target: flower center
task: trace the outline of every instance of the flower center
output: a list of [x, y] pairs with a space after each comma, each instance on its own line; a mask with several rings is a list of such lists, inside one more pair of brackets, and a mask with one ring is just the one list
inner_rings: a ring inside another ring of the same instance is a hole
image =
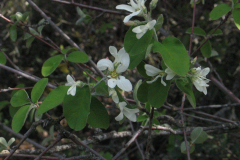
[[117, 74], [116, 70], [112, 71], [110, 73], [111, 78], [117, 78], [118, 76], [118, 72]]

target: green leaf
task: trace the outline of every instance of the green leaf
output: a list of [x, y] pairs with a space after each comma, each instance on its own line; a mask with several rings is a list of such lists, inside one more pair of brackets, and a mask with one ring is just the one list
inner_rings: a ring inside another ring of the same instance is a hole
[[79, 16], [84, 17], [86, 16], [82, 10], [78, 7], [76, 7], [77, 12]]
[[146, 74], [146, 69], [144, 68], [145, 62], [141, 61], [139, 65], [137, 67], [138, 72], [145, 78], [152, 78]]
[[[181, 152], [185, 154], [187, 153], [186, 148], [185, 142], [184, 140], [181, 144], [181, 145], [180, 149], [181, 147]], [[190, 148], [190, 153], [191, 153], [195, 150], [195, 146], [193, 145], [191, 145]], [[189, 145], [189, 142], [186, 143]]]
[[69, 51], [76, 49], [74, 48], [65, 48], [67, 49], [63, 49], [62, 52], [63, 54], [67, 54]]
[[67, 60], [68, 60], [72, 62], [79, 63], [84, 63], [88, 62], [89, 58], [87, 54], [83, 52], [79, 51], [75, 51], [71, 53], [67, 56]]
[[0, 144], [1, 144], [7, 148], [8, 148], [8, 144], [4, 137], [0, 137]]
[[41, 35], [42, 30], [45, 26], [44, 21], [45, 23], [45, 19], [41, 19], [38, 23], [38, 24], [42, 24], [38, 27], [37, 26], [37, 30]]
[[37, 35], [38, 37], [39, 34], [36, 30], [30, 27], [29, 26], [29, 30], [33, 35]]
[[[200, 50], [204, 57], [205, 57], [209, 58], [211, 55], [212, 51], [211, 42], [208, 40], [200, 49]], [[202, 41], [202, 42], [203, 43], [205, 40]]]
[[24, 33], [23, 38], [22, 36], [23, 40], [26, 40], [30, 38], [31, 36], [32, 38], [32, 35], [28, 33]]
[[29, 97], [27, 93], [24, 89], [20, 89], [22, 90], [17, 91], [12, 97], [10, 102], [13, 107], [18, 107], [26, 104], [30, 102]]
[[67, 93], [67, 91], [69, 87], [67, 86], [58, 86], [58, 87], [51, 91], [45, 99], [40, 106], [38, 110], [38, 114], [42, 114], [54, 108], [62, 103], [64, 98]]
[[10, 28], [9, 32], [11, 40], [15, 42], [17, 38], [17, 24], [15, 24], [17, 23], [13, 24]]
[[[233, 10], [233, 11], [232, 15], [233, 13], [234, 22], [237, 28], [240, 30], [240, 9]], [[240, 3], [239, 2], [239, 4], [240, 4]]]
[[144, 58], [145, 60], [145, 50], [139, 54], [135, 55], [130, 55], [130, 63], [128, 68], [130, 69], [134, 69]]
[[81, 88], [77, 87], [75, 96], [70, 95], [66, 95], [63, 102], [63, 113], [70, 127], [71, 128], [77, 131], [82, 129], [85, 127], [89, 113], [90, 113], [90, 109], [91, 95], [90, 91], [89, 86], [85, 86]]
[[4, 54], [2, 54], [4, 53], [0, 51], [0, 64], [1, 64], [5, 65], [6, 63], [6, 58]]
[[93, 97], [91, 98], [90, 113], [88, 117], [88, 121], [87, 119], [88, 124], [92, 126], [93, 127], [98, 128], [102, 128], [107, 129], [109, 126], [109, 116], [107, 111], [105, 107], [96, 97]]
[[104, 80], [102, 81], [95, 87], [95, 91], [100, 94], [103, 94], [108, 96], [109, 94], [108, 90], [108, 86], [106, 84]]
[[27, 39], [26, 43], [26, 47], [29, 48], [34, 40], [35, 38], [36, 37], [32, 36], [28, 39]]
[[23, 126], [25, 122], [29, 112], [31, 111], [32, 107], [33, 106], [28, 105], [24, 105], [26, 106], [21, 107], [14, 116], [12, 122], [12, 128], [17, 134], [20, 131]]
[[167, 85], [165, 87], [161, 82], [161, 78], [158, 78], [157, 81], [153, 82], [154, 83], [149, 84], [148, 93], [148, 101], [153, 107], [157, 108], [161, 107], [164, 103], [166, 99], [168, 94], [168, 89], [169, 91], [171, 81], [167, 81], [167, 80], [165, 81]]
[[[218, 29], [211, 35], [222, 35], [224, 33], [219, 29]], [[209, 31], [208, 36], [212, 33], [215, 29], [211, 29], [213, 30]]]
[[26, 13], [22, 14], [22, 18], [21, 19], [23, 22], [29, 19], [29, 16], [30, 12], [24, 12]]
[[[206, 32], [202, 29], [198, 27], [194, 27], [194, 29], [193, 34], [202, 36], [206, 36]], [[186, 33], [187, 33], [191, 34], [192, 30], [192, 27], [191, 27], [187, 29]]]
[[15, 143], [15, 138], [14, 137], [12, 138], [8, 141], [8, 146], [11, 146], [14, 141]]
[[127, 32], [124, 39], [124, 49], [125, 49], [127, 53], [129, 53], [130, 56], [139, 54], [143, 52], [148, 46], [152, 39], [153, 31], [154, 30], [149, 30], [144, 34], [142, 38], [138, 39], [136, 37], [136, 33], [132, 32], [133, 27], [131, 27]]
[[84, 21], [85, 17], [81, 17], [81, 18], [77, 20], [75, 24], [78, 25], [79, 25]]
[[[23, 84], [18, 84], [18, 85], [13, 88], [24, 88], [26, 86]], [[18, 90], [13, 90], [11, 94], [11, 97], [15, 94]]]
[[240, 3], [237, 3], [234, 7], [235, 9], [239, 9], [240, 7]]
[[138, 106], [141, 106], [139, 101], [137, 97], [137, 93], [140, 86], [142, 84], [142, 80], [139, 80], [136, 84], [133, 91], [133, 97], [135, 101]]
[[231, 9], [231, 7], [229, 5], [225, 4], [220, 4], [214, 8], [210, 13], [210, 18], [213, 20], [215, 20], [223, 16], [228, 13]]
[[154, 42], [153, 51], [161, 54], [166, 65], [171, 69], [177, 74], [183, 76], [188, 73], [190, 65], [190, 58], [184, 46], [181, 42], [181, 41], [174, 37], [168, 37], [164, 39], [162, 44], [156, 41]]
[[196, 103], [194, 94], [192, 89], [192, 85], [193, 84], [189, 83], [189, 81], [185, 79], [186, 80], [181, 79], [177, 79], [176, 82], [177, 87], [183, 92], [187, 94], [187, 97], [189, 101], [193, 108], [197, 107], [196, 106]]
[[6, 101], [1, 101], [0, 104], [0, 111], [6, 106], [10, 103], [9, 102], [5, 100]]
[[147, 119], [148, 119], [149, 116], [147, 115], [142, 115], [137, 117], [137, 122], [141, 122]]
[[51, 74], [58, 66], [61, 62], [64, 57], [64, 55], [56, 55], [58, 56], [54, 56], [45, 61], [42, 68], [42, 75], [45, 77]]
[[156, 31], [157, 31], [162, 27], [164, 19], [164, 18], [162, 14], [158, 16], [157, 21], [154, 27]]
[[144, 103], [148, 101], [148, 94], [149, 84], [145, 83], [147, 82], [145, 81], [139, 86], [138, 90], [137, 95], [138, 100]]
[[207, 133], [205, 131], [204, 132], [202, 127], [201, 127], [196, 127], [191, 133], [191, 137], [192, 143], [194, 143], [199, 144], [204, 142], [208, 137]]
[[16, 107], [10, 106], [9, 109], [9, 113], [12, 118], [13, 118], [16, 113], [21, 107]]
[[31, 98], [33, 103], [37, 103], [37, 102], [43, 93], [43, 90], [44, 92], [46, 86], [48, 82], [48, 78], [44, 78], [40, 80], [34, 85], [34, 86], [31, 93]]

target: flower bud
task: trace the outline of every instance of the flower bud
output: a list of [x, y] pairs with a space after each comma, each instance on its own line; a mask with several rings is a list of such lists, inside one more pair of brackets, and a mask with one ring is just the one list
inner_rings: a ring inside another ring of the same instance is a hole
[[126, 24], [124, 25], [131, 26], [135, 26], [139, 24], [139, 21], [129, 21], [123, 24]]
[[153, 0], [150, 2], [150, 6], [151, 10], [155, 9], [157, 5], [158, 0]]
[[193, 65], [196, 63], [197, 59], [197, 57], [195, 57], [191, 62], [192, 66]]

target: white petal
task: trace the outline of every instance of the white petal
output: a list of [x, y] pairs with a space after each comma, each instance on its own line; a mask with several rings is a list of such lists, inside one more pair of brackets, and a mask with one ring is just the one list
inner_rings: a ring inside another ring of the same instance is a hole
[[119, 103], [119, 98], [117, 94], [115, 95], [116, 94], [112, 95], [112, 99], [115, 103]]
[[146, 33], [144, 32], [140, 33], [137, 33], [136, 35], [137, 39], [139, 39]]
[[135, 113], [138, 113], [140, 111], [137, 109], [130, 109], [126, 107], [125, 107], [123, 111], [123, 114], [130, 120], [134, 122], [136, 122], [137, 118]]
[[75, 96], [76, 92], [76, 86], [74, 85], [70, 87], [67, 92], [67, 95], [72, 94], [70, 95]]
[[159, 75], [157, 76], [151, 81], [147, 81], [148, 84], [150, 84], [154, 82], [160, 77], [162, 76]]
[[125, 23], [129, 21], [132, 17], [137, 15], [142, 11], [140, 10], [135, 12], [134, 12], [124, 18], [123, 22]]
[[205, 76], [210, 72], [210, 68], [206, 67], [208, 68], [204, 68], [201, 72], [201, 75], [204, 76]]
[[123, 4], [119, 5], [118, 6], [117, 4], [116, 9], [125, 10], [131, 12], [135, 12], [135, 10], [132, 6]]
[[124, 52], [120, 52], [119, 54], [119, 58], [121, 62], [120, 63], [116, 70], [118, 72], [116, 73], [121, 73], [126, 71], [130, 63], [130, 58], [128, 53]]
[[159, 69], [148, 64], [145, 64], [144, 67], [146, 70], [146, 74], [149, 76], [155, 76], [161, 72], [163, 71]]
[[141, 27], [139, 26], [136, 27], [131, 30], [135, 33], [141, 33], [143, 31], [139, 28]]
[[116, 121], [121, 121], [123, 118], [123, 113], [121, 111], [120, 114], [116, 117], [115, 118]]
[[67, 84], [66, 82], [65, 86], [72, 86], [75, 82], [71, 76], [69, 75], [68, 74], [66, 80], [67, 78]]
[[108, 59], [103, 59], [99, 60], [97, 64], [97, 68], [102, 71], [108, 69], [109, 71], [113, 71], [114, 70], [114, 66], [112, 62], [113, 61], [111, 61]]
[[165, 86], [166, 86], [166, 84], [163, 80], [163, 76], [161, 79], [161, 83]]
[[120, 102], [118, 105], [120, 109], [121, 113], [127, 104], [126, 102]]
[[108, 80], [108, 85], [110, 88], [114, 88], [117, 84], [117, 79], [112, 79], [114, 78]]
[[117, 55], [117, 51], [116, 47], [112, 46], [109, 46], [109, 51], [113, 57], [114, 56], [116, 59]]
[[117, 86], [124, 91], [128, 91], [126, 92], [132, 91], [132, 85], [130, 81], [123, 76], [119, 76], [119, 79], [117, 79]]
[[155, 27], [156, 21], [157, 20], [153, 20], [147, 23], [149, 30], [153, 29], [154, 25]]
[[170, 80], [176, 75], [174, 74], [168, 74], [167, 73], [166, 80]]
[[139, 9], [138, 2], [139, 4], [138, 0], [136, 4], [135, 1], [136, 0], [130, 0], [130, 3], [133, 8], [138, 9]]

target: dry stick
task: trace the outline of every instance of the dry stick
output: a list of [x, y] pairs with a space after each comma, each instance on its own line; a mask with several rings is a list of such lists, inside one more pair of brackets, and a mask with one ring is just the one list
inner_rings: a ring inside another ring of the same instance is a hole
[[10, 88], [10, 87], [6, 89], [0, 89], [0, 94], [2, 92], [6, 92], [14, 90], [29, 89], [32, 89], [34, 87], [30, 87], [16, 88]]
[[184, 122], [184, 118], [182, 113], [183, 113], [184, 104], [185, 102], [185, 97], [186, 95], [185, 92], [182, 98], [181, 111], [181, 119], [183, 127], [182, 129], [184, 134], [184, 138], [187, 154], [188, 160], [191, 160], [190, 153], [190, 151], [187, 139], [185, 126]]
[[195, 19], [196, 5], [196, 0], [194, 0], [194, 4], [193, 13], [192, 24], [192, 28], [190, 38], [189, 50], [188, 54], [191, 55], [192, 44], [193, 36], [194, 29]]
[[121, 11], [117, 11], [106, 9], [101, 8], [97, 7], [95, 7], [91, 6], [78, 3], [72, 2], [61, 0], [53, 0], [51, 1], [56, 2], [66, 4], [78, 6], [84, 8], [91, 9], [99, 11], [103, 11], [101, 12], [105, 13], [120, 14], [120, 15], [124, 14], [128, 14], [126, 13]]
[[[136, 138], [135, 142], [140, 153], [142, 157], [142, 159], [145, 159], [145, 157], [139, 144], [137, 139]], [[129, 120], [129, 121], [131, 128], [132, 132], [135, 132], [132, 122]]]
[[[203, 109], [210, 108], [214, 108], [212, 109], [218, 108], [231, 107], [240, 106], [240, 103], [231, 103], [233, 104], [229, 104], [217, 105], [211, 105], [203, 106], [199, 106], [195, 108], [186, 108], [182, 109], [185, 111], [194, 110]], [[177, 109], [175, 110], [181, 110], [179, 109], [181, 108]]]
[[[32, 0], [27, 0], [32, 7], [41, 14], [41, 16], [45, 18], [54, 29], [59, 32], [62, 37], [71, 45], [74, 47], [78, 48], [80, 51], [84, 52], [84, 50], [77, 45], [73, 40], [72, 42], [72, 39], [67, 35], [52, 21], [51, 20]], [[99, 70], [94, 62], [90, 59], [89, 58], [89, 62], [92, 66], [97, 72], [101, 77], [104, 77], [104, 74]]]
[[21, 69], [12, 62], [12, 61], [2, 49], [0, 49], [0, 51], [4, 54], [6, 58], [9, 62], [15, 69], [19, 70]]
[[189, 117], [194, 117], [192, 118], [199, 119], [205, 121], [212, 122], [213, 123], [222, 124], [222, 122], [217, 121], [205, 118], [196, 116], [194, 115], [189, 114], [182, 112], [184, 113], [180, 113]]
[[27, 138], [35, 128], [37, 126], [44, 123], [46, 121], [42, 120], [39, 120], [41, 121], [34, 122], [31, 126], [29, 130], [24, 134], [24, 136], [19, 143], [15, 146], [13, 150], [11, 150], [10, 154], [3, 160], [8, 160], [14, 153], [19, 147]]
[[57, 139], [43, 151], [38, 157], [33, 160], [40, 160], [40, 159], [47, 151], [53, 147], [55, 146], [53, 145], [55, 145], [62, 139], [62, 135], [60, 134], [58, 134]]
[[79, 155], [81, 156], [76, 156], [68, 158], [63, 159], [65, 160], [73, 160], [86, 159], [91, 157], [88, 155]]
[[112, 160], [116, 160], [129, 146], [133, 143], [138, 136], [142, 133], [143, 129], [144, 128], [140, 128], [132, 137], [125, 146], [125, 147], [120, 150], [112, 159]]
[[150, 118], [149, 123], [148, 136], [146, 149], [145, 154], [146, 155], [145, 159], [148, 160], [149, 160], [149, 156], [150, 146], [152, 138], [151, 136], [152, 130], [152, 124], [154, 111], [154, 107], [152, 107], [151, 110]]
[[[12, 155], [12, 157], [16, 157], [21, 158], [19, 157], [24, 158], [34, 158], [38, 156], [36, 155], [31, 155], [19, 154], [16, 154]], [[43, 159], [58, 160], [60, 159], [57, 157], [46, 156], [42, 156]], [[5, 157], [9, 156], [9, 154], [0, 154], [0, 157]]]
[[[41, 79], [40, 78], [33, 75], [30, 75], [25, 73], [21, 71], [19, 71], [9, 67], [2, 64], [0, 64], [0, 68], [2, 68], [11, 72], [15, 73], [24, 77], [30, 80], [37, 82]], [[54, 89], [55, 88], [57, 87], [53, 84], [49, 82], [48, 82], [47, 86]]]

